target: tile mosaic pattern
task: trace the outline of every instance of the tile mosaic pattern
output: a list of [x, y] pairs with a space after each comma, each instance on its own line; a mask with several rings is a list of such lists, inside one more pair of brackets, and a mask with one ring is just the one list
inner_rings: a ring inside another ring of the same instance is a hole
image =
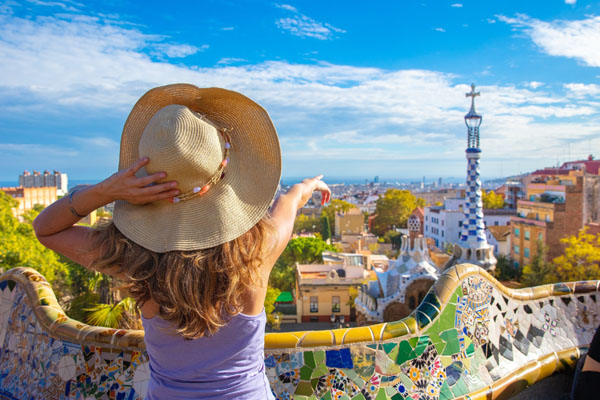
[[463, 224], [462, 231], [460, 239], [465, 247], [470, 247], [477, 248], [481, 243], [486, 244], [485, 230], [483, 219], [483, 209], [480, 174], [480, 152], [467, 152], [468, 165], [467, 168], [467, 187], [465, 211], [465, 218]]
[[[494, 398], [522, 388], [574, 363], [590, 341], [600, 321], [598, 281], [556, 284], [514, 291], [502, 286], [483, 270], [472, 265], [461, 264], [445, 272], [412, 315], [397, 322], [341, 330], [267, 334], [264, 366], [277, 399], [346, 399], [350, 400], [449, 399], [468, 396], [472, 399]], [[149, 374], [147, 358], [143, 345], [143, 332], [114, 330], [88, 326], [65, 317], [43, 276], [30, 269], [19, 268], [0, 275], [0, 398], [19, 399], [140, 399], [144, 397]]]

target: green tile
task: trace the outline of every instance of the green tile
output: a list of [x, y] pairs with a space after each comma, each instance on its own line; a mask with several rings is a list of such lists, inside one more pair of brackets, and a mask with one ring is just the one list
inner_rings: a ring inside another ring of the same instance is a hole
[[331, 392], [329, 391], [327, 391], [325, 395], [320, 399], [322, 400], [332, 400]]
[[385, 343], [381, 346], [383, 346], [383, 350], [384, 350], [386, 354], [388, 354], [398, 345], [395, 343]]
[[375, 350], [377, 350], [378, 345], [376, 344], [370, 344], [366, 346], [369, 348]]
[[421, 311], [417, 311], [416, 314], [416, 318], [419, 329], [422, 329], [432, 322], [431, 321], [430, 319], [425, 313]]
[[392, 396], [397, 393], [398, 393], [395, 387], [391, 386], [385, 388], [388, 396]]
[[445, 341], [446, 345], [442, 355], [452, 355], [460, 352], [460, 345], [459, 343], [456, 329], [449, 329], [440, 333], [441, 339]]
[[448, 385], [446, 381], [445, 381], [440, 389], [440, 393], [439, 400], [451, 400], [455, 397], [454, 396]]
[[453, 385], [451, 389], [454, 395], [454, 397], [458, 397], [468, 393], [468, 388], [465, 383], [463, 377], [461, 376], [455, 384], [456, 385]]
[[393, 400], [403, 400], [405, 399], [404, 396], [403, 396], [398, 393], [397, 393], [390, 398]]
[[312, 376], [313, 368], [309, 367], [308, 365], [304, 365], [300, 370], [300, 379], [308, 381], [311, 377]]
[[396, 343], [393, 350], [388, 354], [388, 357], [392, 360], [396, 360], [398, 355], [399, 349], [399, 347], [397, 343]]
[[380, 388], [376, 397], [375, 400], [388, 400], [389, 398], [386, 394], [385, 390], [384, 388]]
[[361, 393], [357, 395], [352, 398], [351, 400], [366, 400], [363, 394]]
[[325, 352], [322, 350], [318, 350], [313, 352], [314, 359], [316, 367], [319, 364], [324, 363], [325, 359]]
[[443, 331], [455, 327], [455, 322], [456, 304], [448, 304], [443, 311], [439, 319], [439, 331]]
[[316, 367], [314, 356], [312, 351], [305, 351], [303, 355], [305, 364], [313, 369]]
[[296, 388], [295, 393], [296, 394], [308, 396], [312, 395], [314, 392], [314, 390], [310, 382], [302, 380], [300, 380]]
[[325, 375], [329, 373], [329, 371], [325, 364], [323, 363], [321, 363], [314, 369], [312, 373], [311, 378], [316, 378]]
[[416, 357], [414, 353], [413, 347], [408, 343], [410, 342], [405, 340], [400, 342], [399, 347], [398, 355], [396, 361], [397, 365], [402, 365], [403, 363]]
[[316, 390], [317, 385], [319, 381], [319, 378], [314, 378], [310, 380], [311, 385], [314, 391], [315, 388]]
[[300, 395], [294, 394], [293, 396], [293, 400], [308, 400], [309, 398], [309, 397], [304, 395]]
[[419, 338], [415, 336], [415, 337], [410, 338], [408, 341], [412, 348], [414, 349], [416, 346], [418, 342]]
[[473, 354], [475, 350], [474, 349], [474, 344], [472, 343], [467, 347], [466, 352], [467, 357], [471, 357]]
[[428, 335], [423, 335], [418, 338], [418, 342], [414, 350], [415, 354], [417, 357], [421, 355], [430, 343], [430, 340]]

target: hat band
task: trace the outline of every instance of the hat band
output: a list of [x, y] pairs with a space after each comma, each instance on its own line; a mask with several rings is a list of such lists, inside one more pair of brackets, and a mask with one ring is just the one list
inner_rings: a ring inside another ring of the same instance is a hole
[[216, 171], [206, 183], [195, 187], [190, 191], [181, 194], [170, 199], [171, 202], [176, 203], [182, 201], [188, 200], [192, 198], [206, 194], [211, 187], [225, 177], [225, 173], [224, 171], [229, 162], [229, 154], [231, 147], [231, 141], [226, 128], [219, 128], [218, 130], [224, 141], [224, 157]]

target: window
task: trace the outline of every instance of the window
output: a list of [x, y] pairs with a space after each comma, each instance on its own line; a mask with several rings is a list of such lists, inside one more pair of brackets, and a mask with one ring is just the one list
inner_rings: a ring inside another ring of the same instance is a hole
[[530, 240], [530, 232], [531, 231], [527, 230], [525, 231], [524, 232], [524, 239], [526, 240]]
[[515, 244], [514, 249], [515, 254], [519, 254], [520, 253], [520, 249], [518, 245], [516, 245]]
[[519, 228], [515, 228], [514, 230], [514, 234], [517, 238], [518, 236], [519, 238], [520, 232]]
[[442, 231], [441, 234], [442, 237], [444, 237], [444, 232], [446, 231]]
[[538, 236], [538, 240], [543, 241], [543, 233], [539, 233]]
[[547, 223], [548, 222], [551, 222], [550, 215], [546, 215], [545, 219]]
[[515, 261], [514, 263], [514, 267], [517, 268], [519, 268], [519, 263]]
[[524, 248], [524, 256], [527, 258], [531, 257], [530, 256], [530, 249], [528, 248]]
[[318, 312], [318, 296], [311, 296], [310, 299], [310, 311], [311, 313], [315, 313]]
[[536, 220], [539, 220], [539, 213], [536, 213]]
[[494, 223], [495, 226], [498, 226], [499, 224], [498, 220], [497, 222], [496, 220]]
[[461, 221], [459, 221], [458, 226], [461, 227], [462, 227], [463, 222]]
[[340, 297], [338, 296], [332, 296], [332, 312], [340, 312]]
[[444, 220], [440, 221], [442, 222], [442, 226], [444, 226]]

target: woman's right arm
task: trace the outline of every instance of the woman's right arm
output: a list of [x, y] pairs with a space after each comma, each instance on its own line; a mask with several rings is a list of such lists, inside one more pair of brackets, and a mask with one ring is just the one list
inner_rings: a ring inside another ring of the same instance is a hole
[[314, 191], [319, 190], [322, 194], [322, 205], [329, 202], [331, 194], [329, 187], [321, 180], [322, 175], [310, 179], [306, 179], [290, 188], [288, 192], [279, 196], [271, 210], [271, 220], [275, 228], [276, 234], [276, 240], [273, 249], [265, 261], [265, 266], [267, 266], [269, 272], [285, 248], [291, 237], [296, 216], [298, 210], [306, 204], [311, 197]]

